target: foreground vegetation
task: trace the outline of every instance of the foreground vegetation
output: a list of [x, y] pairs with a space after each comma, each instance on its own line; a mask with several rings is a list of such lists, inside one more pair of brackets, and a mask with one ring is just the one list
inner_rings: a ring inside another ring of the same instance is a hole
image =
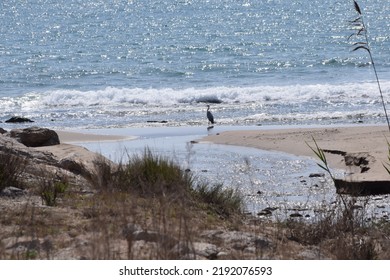
[[366, 259], [386, 259], [390, 257], [388, 236], [390, 229], [388, 221], [370, 221], [364, 218], [362, 209], [356, 209], [354, 198], [345, 196], [329, 210], [318, 214], [315, 221], [309, 223], [301, 219], [288, 219], [277, 222], [244, 214], [243, 199], [235, 189], [227, 188], [220, 184], [213, 186], [195, 179], [190, 172], [182, 169], [171, 160], [153, 154], [146, 149], [143, 155], [130, 156], [128, 163], [115, 166], [101, 159], [96, 162], [97, 172], [91, 180], [92, 189], [76, 185], [63, 176], [45, 176], [48, 172], [42, 172], [42, 178], [34, 181], [24, 180], [23, 168], [29, 164], [14, 157], [2, 156], [0, 163], [0, 185], [2, 189], [11, 184], [26, 189], [27, 195], [15, 198], [0, 198], [2, 213], [0, 217], [0, 259], [199, 259]]

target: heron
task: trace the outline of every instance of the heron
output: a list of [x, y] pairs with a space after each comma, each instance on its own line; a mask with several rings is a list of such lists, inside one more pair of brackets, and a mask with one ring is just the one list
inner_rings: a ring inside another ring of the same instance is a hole
[[210, 112], [210, 105], [207, 105], [207, 117], [209, 121], [209, 125], [210, 123], [213, 124], [215, 123], [214, 120], [213, 114]]

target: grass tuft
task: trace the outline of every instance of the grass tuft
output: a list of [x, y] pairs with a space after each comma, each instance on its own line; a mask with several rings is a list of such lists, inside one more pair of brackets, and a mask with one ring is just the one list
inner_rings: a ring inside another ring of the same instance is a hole
[[10, 154], [6, 154], [0, 153], [0, 191], [7, 187], [11, 186], [20, 187], [20, 182], [19, 178], [24, 171], [25, 167], [26, 167], [27, 161], [19, 157]]
[[237, 190], [226, 188], [221, 184], [217, 184], [210, 186], [206, 184], [200, 184], [196, 190], [196, 194], [200, 201], [205, 203], [215, 212], [220, 216], [224, 218], [228, 218], [233, 216], [239, 214], [243, 213], [243, 199], [241, 195]]
[[117, 183], [115, 187], [124, 190], [134, 192], [144, 196], [146, 195], [181, 196], [189, 193], [192, 187], [193, 179], [190, 173], [183, 170], [173, 161], [164, 157], [155, 155], [149, 149], [145, 149], [143, 156], [135, 155], [131, 157], [127, 165], [122, 165], [120, 169], [116, 175], [117, 179]]

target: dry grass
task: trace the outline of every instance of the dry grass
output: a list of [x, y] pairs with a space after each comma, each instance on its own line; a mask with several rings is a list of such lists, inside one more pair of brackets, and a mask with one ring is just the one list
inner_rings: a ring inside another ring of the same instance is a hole
[[11, 186], [19, 187], [21, 184], [19, 179], [25, 168], [27, 164], [27, 160], [20, 157], [14, 156], [15, 155], [0, 152], [0, 191], [6, 187]]

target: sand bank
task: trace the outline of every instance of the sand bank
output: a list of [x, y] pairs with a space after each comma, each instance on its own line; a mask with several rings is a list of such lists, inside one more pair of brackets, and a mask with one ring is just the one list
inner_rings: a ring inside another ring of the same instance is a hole
[[136, 138], [131, 136], [115, 135], [96, 134], [88, 133], [77, 132], [65, 131], [56, 131], [60, 139], [61, 144], [62, 143], [66, 143], [85, 142], [96, 142], [113, 141], [117, 141], [129, 139], [129, 140], [132, 139]]
[[238, 145], [259, 148], [259, 149], [280, 151], [300, 156], [306, 156], [315, 157], [315, 155], [308, 145], [314, 147], [313, 137], [315, 139], [320, 148], [324, 150], [330, 167], [332, 168], [345, 170], [345, 179], [353, 181], [368, 181], [389, 180], [390, 185], [390, 176], [382, 165], [389, 163], [388, 156], [389, 155], [387, 141], [390, 137], [390, 134], [387, 127], [383, 126], [357, 126], [347, 127], [341, 126], [339, 127], [309, 128], [277, 129], [265, 129], [260, 127], [255, 130], [233, 131], [228, 131], [205, 137], [203, 140], [219, 144]]

